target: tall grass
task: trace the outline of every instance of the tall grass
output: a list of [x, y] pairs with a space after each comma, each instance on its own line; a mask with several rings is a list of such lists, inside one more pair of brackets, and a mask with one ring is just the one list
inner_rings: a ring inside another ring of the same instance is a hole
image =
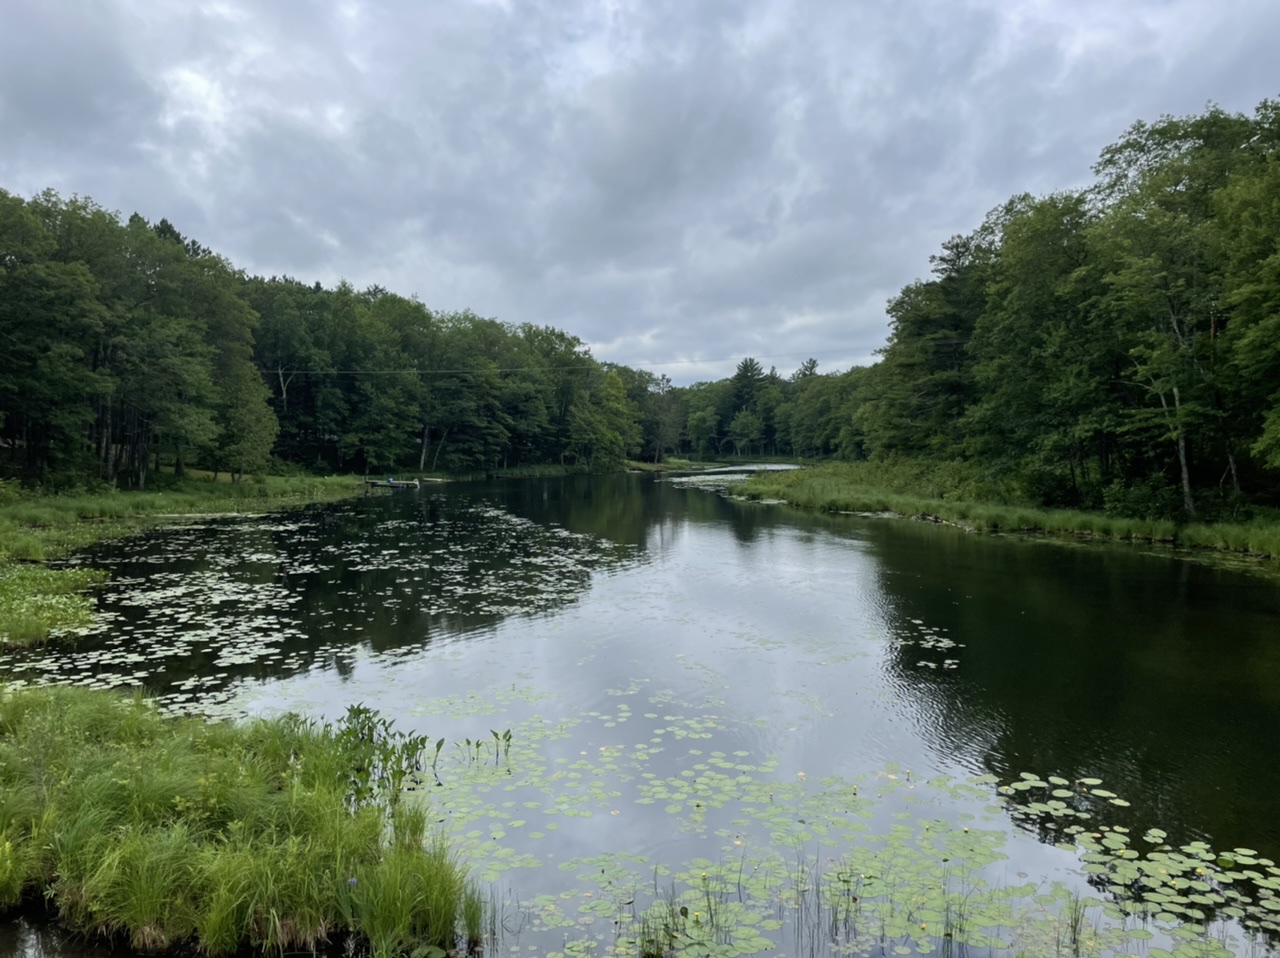
[[[886, 513], [952, 523], [977, 531], [1005, 531], [1065, 534], [1126, 541], [1164, 542], [1187, 547], [1239, 552], [1268, 557], [1280, 557], [1280, 522], [1191, 524], [1180, 526], [1170, 520], [1130, 518], [1075, 510], [1038, 508], [1017, 499], [1018, 489], [992, 481], [964, 464], [925, 465], [913, 463], [849, 463], [823, 465], [805, 469], [752, 475], [743, 486], [744, 494], [753, 499], [780, 499], [800, 507], [835, 512]], [[985, 491], [990, 498], [970, 498], [967, 494]]]
[[[406, 801], [354, 801], [349, 784], [362, 756], [350, 752], [344, 730], [287, 717], [235, 726], [161, 717], [142, 699], [89, 690], [50, 688], [0, 691], [0, 908], [16, 906], [24, 897], [48, 900], [71, 929], [125, 943], [144, 952], [191, 946], [210, 956], [231, 955], [246, 947], [278, 952], [308, 950], [345, 940], [386, 957], [473, 945], [472, 892], [465, 873], [441, 838], [427, 834], [425, 810]], [[385, 742], [388, 749], [401, 748], [407, 738]]]

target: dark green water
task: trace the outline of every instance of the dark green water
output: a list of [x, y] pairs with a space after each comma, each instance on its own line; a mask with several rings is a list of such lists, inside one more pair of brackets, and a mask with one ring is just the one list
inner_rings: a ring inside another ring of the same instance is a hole
[[[814, 831], [801, 816], [814, 790], [882, 783], [885, 797], [868, 820], [918, 817], [913, 802], [926, 801], [929, 817], [955, 822], [985, 813], [1005, 844], [1001, 875], [1080, 882], [1078, 856], [1052, 846], [1056, 830], [991, 811], [995, 790], [921, 799], [901, 791], [938, 774], [1017, 780], [1020, 772], [1099, 780], [1130, 804], [1106, 807], [1107, 822], [1139, 832], [1159, 826], [1174, 845], [1199, 840], [1280, 860], [1280, 584], [1274, 579], [1124, 547], [1085, 546], [972, 535], [947, 527], [900, 521], [816, 516], [629, 475], [452, 486], [355, 500], [284, 515], [197, 522], [104, 547], [84, 559], [112, 571], [101, 630], [64, 647], [0, 657], [0, 675], [14, 679], [144, 687], [171, 709], [235, 715], [294, 709], [336, 719], [354, 701], [377, 707], [401, 726], [457, 742], [511, 728], [517, 744], [509, 764], [450, 745], [444, 787], [431, 792], [442, 821], [507, 905], [510, 950], [541, 953], [574, 942], [606, 952], [608, 915], [585, 907], [600, 898], [597, 856], [629, 854], [627, 874], [600, 867], [613, 886], [649, 884], [653, 869], [674, 882], [742, 847], [787, 844], [821, 858], [852, 838], [837, 828]], [[744, 812], [713, 772], [735, 766], [762, 789], [777, 781], [776, 812]], [[0, 936], [0, 953], [87, 954], [16, 924]], [[528, 903], [544, 893], [559, 897], [560, 918]]]

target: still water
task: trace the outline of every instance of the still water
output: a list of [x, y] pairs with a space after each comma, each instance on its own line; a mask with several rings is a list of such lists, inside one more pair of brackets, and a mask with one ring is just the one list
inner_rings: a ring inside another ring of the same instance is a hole
[[[1065, 818], [1025, 812], [1035, 793], [1009, 784], [1054, 776], [1094, 818], [1137, 836], [1156, 826], [1175, 848], [1194, 841], [1280, 860], [1280, 586], [1274, 578], [1139, 549], [972, 535], [950, 527], [882, 519], [806, 514], [642, 475], [452, 485], [367, 497], [273, 516], [201, 520], [98, 548], [82, 560], [111, 571], [98, 631], [66, 645], [0, 657], [0, 678], [144, 688], [170, 710], [229, 717], [294, 710], [334, 721], [354, 702], [377, 708], [400, 728], [447, 740], [430, 798], [439, 820], [502, 908], [503, 952], [606, 954], [646, 902], [682, 895], [737, 868], [736, 896], [777, 899], [743, 920], [755, 930], [736, 944], [742, 953], [838, 953], [782, 902], [788, 869], [829, 867], [909, 825], [915, 845], [944, 826], [984, 846], [970, 850], [976, 882], [1089, 890], [1081, 853], [1061, 847]], [[0, 953], [58, 956], [102, 954], [17, 922], [0, 933]], [[1231, 950], [1263, 954], [1267, 943], [1239, 936]], [[928, 953], [922, 935], [887, 942]], [[510, 729], [513, 747], [504, 754], [493, 738]], [[1111, 802], [1078, 783], [1097, 779]], [[744, 891], [742, 873], [766, 874]]]

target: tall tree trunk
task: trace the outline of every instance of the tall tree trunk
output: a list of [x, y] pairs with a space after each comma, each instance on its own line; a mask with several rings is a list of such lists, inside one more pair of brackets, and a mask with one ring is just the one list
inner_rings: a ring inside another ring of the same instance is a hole
[[277, 374], [281, 392], [281, 418], [287, 416], [287, 393], [288, 387], [295, 373], [290, 373], [289, 377], [285, 379], [283, 367], [277, 366]]
[[447, 434], [450, 429], [445, 429], [440, 440], [436, 444], [432, 462], [432, 472], [436, 471], [439, 455], [444, 445]]
[[1185, 431], [1181, 422], [1180, 409], [1180, 395], [1178, 387], [1174, 386], [1172, 390], [1174, 402], [1177, 443], [1185, 510], [1191, 519], [1197, 515], [1191, 489], [1186, 449]]
[[121, 421], [121, 434], [118, 438], [119, 442], [113, 442], [114, 449], [110, 473], [110, 481], [115, 484], [123, 466], [127, 443], [127, 436], [124, 431], [124, 417], [122, 414]]
[[425, 471], [425, 466], [429, 445], [429, 424], [424, 423], [423, 428], [421, 444], [419, 468], [419, 472]]

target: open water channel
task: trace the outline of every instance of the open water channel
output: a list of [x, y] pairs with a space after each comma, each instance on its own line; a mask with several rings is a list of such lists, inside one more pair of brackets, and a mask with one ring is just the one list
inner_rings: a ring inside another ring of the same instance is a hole
[[[197, 520], [99, 548], [80, 559], [111, 571], [97, 630], [70, 643], [0, 656], [4, 680], [144, 688], [169, 710], [235, 717], [290, 709], [334, 721], [354, 702], [377, 708], [400, 728], [447, 740], [426, 795], [438, 821], [497, 903], [503, 932], [493, 954], [631, 954], [646, 912], [676, 921], [693, 954], [948, 954], [1197, 953], [1270, 954], [1280, 908], [1280, 579], [1146, 549], [976, 535], [950, 527], [885, 519], [817, 515], [729, 498], [673, 479], [623, 475], [437, 486], [265, 516]], [[0, 955], [91, 956], [105, 951], [19, 922], [0, 930]]]

